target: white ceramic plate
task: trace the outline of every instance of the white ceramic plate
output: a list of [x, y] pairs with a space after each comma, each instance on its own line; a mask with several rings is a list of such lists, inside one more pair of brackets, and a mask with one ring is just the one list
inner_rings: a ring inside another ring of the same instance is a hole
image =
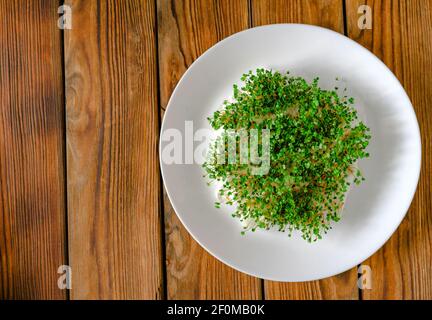
[[[210, 128], [206, 118], [219, 108], [225, 98], [232, 96], [232, 85], [239, 82], [241, 75], [247, 71], [262, 67], [302, 76], [309, 80], [319, 75], [321, 87], [332, 89], [336, 86], [348, 89], [347, 94], [354, 97], [360, 117], [371, 129], [372, 139], [367, 151], [372, 155], [358, 163], [366, 180], [360, 186], [356, 186], [349, 192], [341, 219], [323, 239], [315, 243], [307, 243], [296, 233], [290, 239], [286, 233], [261, 230], [241, 236], [242, 228], [238, 220], [230, 217], [230, 208], [215, 209], [215, 187], [208, 187], [202, 176], [203, 170], [199, 164], [168, 164], [161, 160], [161, 169], [167, 193], [178, 216], [186, 228], [196, 241], [215, 257], [233, 268], [260, 278], [281, 281], [306, 281], [328, 277], [345, 271], [359, 264], [370, 256], [384, 244], [400, 224], [410, 205], [418, 182], [421, 158], [421, 144], [418, 124], [410, 101], [403, 88], [389, 69], [369, 51], [341, 34], [319, 27], [296, 24], [281, 24], [259, 27], [238, 33], [223, 40], [207, 51], [191, 65], [178, 84], [170, 99], [161, 130], [161, 135], [168, 129], [177, 129], [185, 134], [185, 121], [193, 121], [194, 131], [201, 128]], [[160, 152], [170, 143], [161, 139]]]

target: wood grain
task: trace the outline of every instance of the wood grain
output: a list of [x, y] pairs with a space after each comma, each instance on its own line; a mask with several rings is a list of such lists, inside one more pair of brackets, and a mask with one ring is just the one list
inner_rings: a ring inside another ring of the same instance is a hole
[[64, 96], [61, 59], [61, 42], [60, 31], [57, 27], [57, 13], [58, 1], [20, 1], [0, 0], [0, 183], [0, 299], [66, 299], [66, 291], [57, 287], [58, 267], [67, 263], [65, 255], [65, 208], [64, 185], [64, 117], [63, 104]]
[[[416, 194], [406, 217], [397, 231], [382, 249], [363, 264], [370, 265], [372, 272], [372, 290], [362, 290], [363, 299], [432, 299], [432, 204], [431, 200], [432, 162], [431, 154], [432, 150], [431, 140], [432, 126], [432, 117], [430, 111], [430, 104], [432, 93], [432, 0], [416, 1], [366, 1], [348, 0], [346, 5], [349, 37], [360, 43], [376, 54], [388, 66], [392, 69], [405, 88], [415, 109], [420, 127], [422, 142], [422, 163], [420, 179]], [[358, 28], [357, 22], [361, 14], [356, 13], [360, 4], [368, 4], [372, 10], [373, 21], [371, 30], [362, 30]]]
[[73, 272], [71, 299], [163, 299], [163, 288], [159, 167], [157, 157], [158, 124], [156, 30], [155, 7], [153, 2], [136, 0], [114, 1], [73, 0], [67, 2], [73, 9], [73, 29], [65, 33], [67, 120], [67, 161], [70, 261]]
[[[158, 5], [158, 23], [161, 108], [164, 109], [176, 84], [189, 65], [207, 49], [219, 41], [233, 33], [240, 31], [248, 27], [248, 0], [225, 0], [219, 1], [203, 0], [183, 0], [179, 1], [159, 0]], [[164, 198], [166, 243], [167, 275], [167, 294], [169, 299], [261, 299], [261, 281], [234, 270], [218, 261], [202, 249], [191, 237], [181, 224], [172, 208], [165, 193]]]
[[[344, 33], [343, 12], [343, 6], [341, 1], [335, 0], [252, 0], [252, 25], [256, 26], [275, 23], [301, 23], [317, 25], [332, 29], [341, 33]], [[269, 281], [265, 281], [265, 299], [358, 299], [357, 278], [357, 271], [355, 268], [340, 275], [318, 281], [298, 283], [285, 283]]]
[[278, 23], [300, 23], [316, 25], [328, 28], [342, 33], [344, 32], [343, 9], [342, 2], [338, 0], [251, 0], [252, 22], [253, 26], [255, 26]]

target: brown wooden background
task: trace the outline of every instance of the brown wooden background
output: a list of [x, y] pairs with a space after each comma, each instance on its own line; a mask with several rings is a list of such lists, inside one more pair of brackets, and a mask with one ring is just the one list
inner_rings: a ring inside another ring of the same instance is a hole
[[[66, 0], [72, 8], [72, 30], [61, 30], [57, 27], [59, 0], [0, 0], [0, 298], [9, 299], [262, 299], [432, 299], [432, 206], [431, 202], [432, 64], [432, 0], [124, 0], [120, 1]], [[372, 269], [372, 290], [358, 290], [357, 283], [357, 269], [324, 280], [304, 283], [280, 283], [260, 280], [235, 271], [214, 259], [192, 240], [177, 218], [164, 192], [159, 171], [157, 148], [160, 122], [172, 90], [188, 66], [207, 49], [230, 34], [258, 25], [297, 22], [324, 26], [346, 35], [370, 49], [393, 70], [408, 92], [417, 114], [422, 135], [422, 172], [417, 192], [407, 216], [398, 230], [384, 247], [366, 262]], [[362, 4], [370, 5], [373, 13], [373, 30], [359, 30], [357, 8]], [[57, 268], [63, 264], [72, 266], [72, 290], [59, 290]]]

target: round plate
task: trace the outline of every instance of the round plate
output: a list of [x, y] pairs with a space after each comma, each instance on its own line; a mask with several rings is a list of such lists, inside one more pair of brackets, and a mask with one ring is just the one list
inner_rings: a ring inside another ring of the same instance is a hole
[[[160, 154], [165, 156], [176, 139], [183, 138], [183, 153], [178, 156], [182, 163], [171, 164], [161, 156], [161, 170], [168, 196], [180, 220], [195, 240], [211, 254], [231, 267], [251, 275], [266, 279], [281, 281], [307, 281], [328, 277], [345, 271], [359, 264], [370, 256], [386, 242], [399, 225], [408, 209], [416, 189], [420, 171], [421, 149], [419, 129], [415, 114], [409, 99], [403, 88], [391, 71], [376, 57], [366, 49], [341, 34], [315, 26], [295, 24], [278, 24], [265, 26], [247, 30], [228, 37], [211, 48], [192, 64], [179, 82], [170, 99], [162, 124], [161, 133]], [[362, 120], [370, 127], [372, 137], [368, 150], [370, 157], [359, 161], [358, 165], [366, 179], [360, 186], [354, 186], [349, 192], [341, 219], [322, 239], [312, 243], [305, 242], [297, 232], [290, 238], [283, 232], [259, 230], [241, 235], [242, 226], [238, 220], [231, 217], [232, 207], [215, 208], [216, 188], [207, 186], [200, 163], [189, 164], [191, 145], [191, 133], [203, 128], [210, 129], [207, 119], [213, 112], [221, 107], [223, 100], [232, 96], [232, 84], [240, 83], [241, 74], [259, 67], [266, 68], [301, 76], [309, 80], [319, 76], [321, 88], [332, 89], [337, 86], [340, 91], [347, 87], [346, 94], [355, 98], [355, 106]]]

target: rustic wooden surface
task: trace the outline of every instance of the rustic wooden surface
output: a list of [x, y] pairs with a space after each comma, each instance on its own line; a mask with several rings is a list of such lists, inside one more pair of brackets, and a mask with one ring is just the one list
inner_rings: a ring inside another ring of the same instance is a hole
[[65, 32], [65, 65], [66, 87], [68, 212], [69, 226], [69, 259], [73, 274], [71, 299], [163, 299], [162, 251], [159, 166], [156, 152], [159, 127], [157, 95], [156, 24], [154, 2], [134, 0], [120, 1], [100, 1], [74, 0], [67, 3], [72, 6], [74, 29]]
[[0, 299], [66, 299], [66, 292], [57, 288], [57, 268], [66, 263], [65, 231], [66, 227], [65, 203], [64, 146], [64, 107], [63, 74], [61, 60], [61, 32], [56, 26], [58, 1], [30, 1], [24, 5], [21, 1], [0, 0], [0, 203]]
[[[427, 111], [432, 94], [432, 0], [405, 1], [399, 0], [109, 0], [67, 0], [72, 9], [73, 29], [62, 31], [57, 28], [59, 0], [0, 1], [0, 299], [262, 299], [432, 299], [432, 261], [431, 146], [432, 116]], [[163, 190], [159, 172], [157, 148], [160, 122], [172, 91], [189, 65], [207, 49], [230, 34], [258, 25], [289, 22], [307, 23], [326, 27], [346, 35], [370, 49], [391, 68], [404, 86], [414, 105], [422, 134], [422, 171], [418, 189], [408, 214], [396, 233], [382, 249], [364, 263], [372, 269], [372, 290], [357, 290], [357, 268], [324, 280], [304, 283], [276, 283], [251, 277], [229, 268], [205, 252], [190, 236], [177, 218]], [[72, 291], [57, 288], [57, 267], [68, 263], [72, 268]], [[371, 30], [360, 30], [357, 25], [360, 14], [357, 9], [362, 3], [372, 7], [373, 25]]]

